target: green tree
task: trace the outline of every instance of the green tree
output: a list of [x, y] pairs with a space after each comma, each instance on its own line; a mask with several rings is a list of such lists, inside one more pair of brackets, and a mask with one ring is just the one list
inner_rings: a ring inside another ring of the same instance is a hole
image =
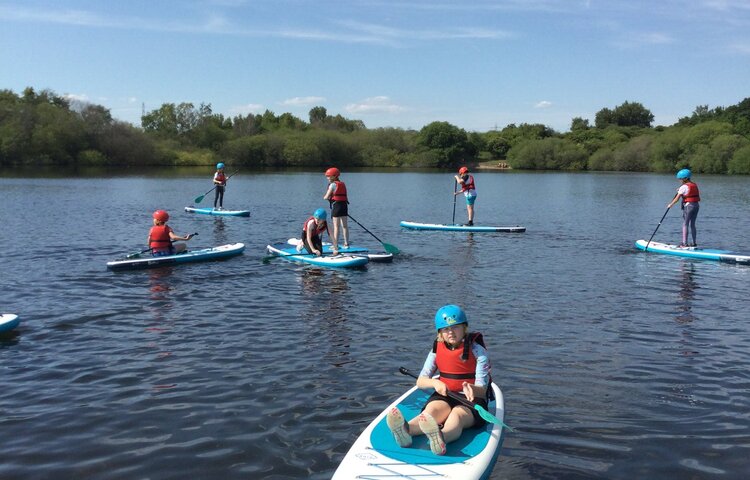
[[653, 114], [640, 103], [636, 102], [625, 102], [613, 110], [606, 108], [601, 109], [595, 116], [595, 124], [597, 128], [606, 128], [607, 126], [614, 125], [622, 127], [631, 127], [650, 128], [654, 118]]
[[447, 122], [432, 122], [421, 129], [418, 136], [418, 144], [434, 152], [436, 161], [436, 166], [454, 166], [470, 160], [474, 158], [477, 152], [474, 147], [469, 141], [466, 131]]
[[327, 117], [327, 110], [321, 106], [317, 106], [312, 108], [309, 112], [309, 123], [314, 126], [318, 126], [323, 124]]

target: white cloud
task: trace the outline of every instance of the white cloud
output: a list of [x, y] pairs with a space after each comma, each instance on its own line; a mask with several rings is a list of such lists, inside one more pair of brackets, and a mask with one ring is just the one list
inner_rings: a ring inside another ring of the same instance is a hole
[[285, 106], [303, 106], [318, 105], [326, 101], [326, 97], [312, 96], [305, 97], [295, 97], [284, 100], [281, 104]]
[[377, 96], [364, 99], [362, 102], [349, 104], [345, 106], [345, 110], [349, 113], [358, 114], [385, 113], [398, 113], [406, 111], [406, 108], [392, 103], [389, 97], [385, 96]]
[[550, 101], [542, 100], [544, 101], [540, 101], [534, 105], [534, 108], [540, 109], [552, 107], [552, 103]]
[[86, 103], [90, 103], [90, 98], [88, 95], [84, 94], [64, 94], [63, 97], [64, 98], [71, 101], [76, 101]]
[[749, 55], [750, 55], [750, 43], [737, 43], [730, 45], [730, 49], [735, 52], [740, 54]]
[[260, 113], [266, 111], [266, 106], [259, 104], [255, 104], [249, 103], [251, 104], [233, 106], [229, 108], [230, 114], [239, 115], [246, 115], [250, 113]]

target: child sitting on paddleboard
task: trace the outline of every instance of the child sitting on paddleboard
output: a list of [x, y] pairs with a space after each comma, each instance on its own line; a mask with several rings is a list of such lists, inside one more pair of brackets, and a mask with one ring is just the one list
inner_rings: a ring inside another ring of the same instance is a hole
[[329, 181], [329, 185], [323, 198], [329, 201], [331, 209], [331, 213], [333, 224], [333, 233], [332, 240], [334, 246], [338, 247], [339, 229], [342, 233], [343, 241], [343, 245], [345, 249], [349, 247], [348, 218], [348, 199], [346, 185], [340, 179], [340, 170], [334, 167], [332, 167], [326, 170], [325, 175]]
[[170, 217], [165, 210], [158, 210], [153, 213], [153, 225], [150, 230], [147, 241], [149, 247], [153, 256], [160, 256], [171, 255], [183, 252], [187, 249], [186, 244], [182, 243], [174, 245], [173, 242], [178, 241], [189, 241], [195, 234], [189, 234], [183, 237], [176, 235], [171, 228], [166, 223]]
[[[681, 199], [682, 203], [681, 205], [683, 212], [682, 241], [679, 247], [683, 248], [688, 247], [697, 247], [697, 241], [696, 236], [697, 232], [695, 223], [698, 215], [700, 198], [698, 185], [691, 181], [691, 171], [688, 169], [683, 169], [676, 173], [676, 178], [680, 179], [682, 183], [673, 199], [667, 206], [668, 209]], [[692, 237], [693, 242], [688, 244], [688, 234], [689, 230]]]
[[[416, 383], [418, 388], [425, 390], [434, 389], [421, 413], [407, 423], [399, 409], [395, 407], [387, 414], [386, 421], [398, 445], [405, 447], [411, 446], [413, 436], [424, 434], [428, 437], [431, 450], [435, 455], [444, 455], [446, 451], [446, 444], [457, 440], [465, 429], [485, 423], [476, 410], [468, 407], [447, 395], [449, 390], [487, 409], [487, 392], [490, 387], [490, 361], [480, 334], [469, 334], [467, 318], [462, 309], [455, 305], [446, 305], [438, 310], [435, 317], [435, 327], [437, 331], [437, 338], [434, 343], [433, 350], [429, 353]], [[432, 378], [437, 370], [440, 374], [439, 379]]]
[[214, 175], [213, 182], [216, 186], [215, 188], [214, 209], [217, 209], [217, 202], [219, 209], [223, 209], [223, 198], [227, 181], [227, 177], [224, 171], [225, 164], [220, 162], [216, 166], [217, 170]]
[[[330, 236], [330, 233], [326, 219], [327, 217], [326, 211], [322, 208], [318, 208], [305, 222], [303, 226], [302, 238], [301, 243], [297, 246], [297, 250], [301, 251], [303, 247], [311, 254], [318, 256], [322, 255], [323, 249], [322, 240], [320, 235], [325, 232]], [[334, 243], [332, 249], [334, 255], [338, 255], [337, 245]]]
[[454, 176], [455, 180], [461, 185], [461, 191], [454, 192], [454, 196], [463, 193], [466, 199], [468, 218], [467, 226], [473, 226], [474, 210], [474, 206], [477, 196], [474, 179], [473, 175], [469, 174], [469, 171], [467, 167], [463, 166], [458, 170], [458, 175]]

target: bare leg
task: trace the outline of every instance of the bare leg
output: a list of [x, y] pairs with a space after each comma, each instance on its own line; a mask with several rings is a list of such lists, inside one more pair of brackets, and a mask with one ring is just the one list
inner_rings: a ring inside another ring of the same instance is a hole
[[343, 216], [345, 217], [340, 217], [340, 218], [342, 229], [344, 243], [344, 247], [347, 248], [349, 247], [349, 241], [348, 220], [348, 216]]

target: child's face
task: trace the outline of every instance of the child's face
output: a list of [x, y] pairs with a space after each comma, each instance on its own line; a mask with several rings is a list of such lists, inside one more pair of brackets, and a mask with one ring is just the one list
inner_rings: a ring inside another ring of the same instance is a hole
[[446, 343], [453, 345], [460, 343], [463, 339], [465, 335], [465, 323], [446, 327], [439, 329], [443, 339]]
[[330, 184], [331, 183], [335, 181], [335, 177], [331, 176], [326, 176], [326, 177]]
[[323, 219], [315, 218], [315, 221], [318, 226], [320, 226], [326, 221]]

